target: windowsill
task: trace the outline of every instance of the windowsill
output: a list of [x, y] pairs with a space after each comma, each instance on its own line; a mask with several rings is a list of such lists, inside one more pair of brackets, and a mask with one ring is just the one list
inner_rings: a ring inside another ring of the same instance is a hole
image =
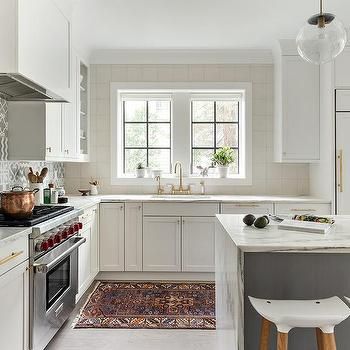
[[[251, 179], [246, 177], [237, 175], [235, 176], [230, 176], [226, 178], [220, 178], [216, 175], [217, 176], [200, 177], [202, 176], [191, 176], [183, 178], [183, 182], [185, 186], [190, 185], [199, 185], [201, 181], [204, 181], [206, 185], [219, 186], [230, 186], [234, 185], [241, 186], [247, 186], [252, 185]], [[134, 176], [121, 176], [123, 177], [111, 178], [111, 185], [130, 185], [141, 186], [139, 185], [148, 186], [156, 186], [157, 184], [156, 179], [148, 177], [142, 178], [138, 178]], [[162, 186], [171, 185], [177, 185], [180, 178], [165, 174], [161, 179]]]

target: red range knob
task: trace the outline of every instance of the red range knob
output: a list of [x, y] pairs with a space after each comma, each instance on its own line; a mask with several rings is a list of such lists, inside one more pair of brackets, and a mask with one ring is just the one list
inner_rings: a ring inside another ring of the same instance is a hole
[[47, 242], [49, 248], [52, 248], [54, 245], [54, 239], [52, 237], [52, 236], [48, 238], [46, 242]]
[[79, 223], [74, 223], [74, 232], [78, 232], [79, 230]]
[[80, 231], [83, 227], [83, 223], [82, 222], [78, 222], [79, 227]]
[[66, 239], [68, 236], [68, 229], [64, 229], [64, 230], [60, 232], [61, 234], [62, 239]]
[[61, 241], [61, 236], [58, 232], [57, 234], [55, 234], [54, 238], [54, 242], [55, 244], [59, 244]]
[[48, 241], [46, 240], [44, 240], [41, 242], [40, 251], [47, 251], [49, 248]]
[[68, 230], [68, 234], [71, 235], [75, 234], [74, 233], [74, 225], [71, 225]]

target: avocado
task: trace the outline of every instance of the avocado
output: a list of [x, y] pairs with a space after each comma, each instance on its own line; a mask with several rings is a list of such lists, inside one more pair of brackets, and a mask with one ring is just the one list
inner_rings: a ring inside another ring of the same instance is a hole
[[265, 217], [269, 225], [270, 222], [270, 220], [268, 216], [268, 215], [264, 215], [263, 217]]
[[268, 221], [267, 221], [266, 217], [262, 216], [264, 217], [261, 217], [257, 218], [254, 222], [254, 226], [257, 228], [263, 228], [267, 226], [268, 225]]
[[243, 219], [243, 222], [248, 226], [254, 225], [253, 224], [255, 220], [256, 219], [254, 215], [250, 214], [246, 215]]

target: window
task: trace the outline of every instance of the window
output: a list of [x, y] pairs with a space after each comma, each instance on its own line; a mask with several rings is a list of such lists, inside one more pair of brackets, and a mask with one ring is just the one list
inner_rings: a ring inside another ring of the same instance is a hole
[[231, 167], [231, 174], [239, 174], [239, 97], [223, 99], [218, 100], [214, 99], [209, 100], [204, 97], [203, 99], [197, 98], [192, 99], [191, 104], [191, 138], [192, 142], [191, 149], [191, 170], [192, 174], [196, 173], [197, 166], [208, 167], [212, 163], [211, 159], [216, 150], [224, 146], [229, 146], [234, 150], [235, 160]]
[[211, 159], [214, 152], [221, 147], [228, 146], [234, 150], [235, 160], [231, 166], [228, 179], [219, 179], [216, 169], [210, 169], [207, 184], [236, 184], [240, 185], [251, 184], [251, 83], [168, 83], [111, 83], [111, 111], [112, 115], [111, 124], [111, 158], [112, 184], [154, 184], [154, 179], [136, 179], [136, 168], [139, 163], [154, 170], [162, 170], [162, 178], [167, 178], [167, 183], [174, 183], [173, 165], [177, 161], [182, 162], [184, 177], [191, 177], [191, 183], [200, 183], [200, 171], [197, 166], [207, 167], [212, 165]]
[[171, 173], [171, 103], [170, 99], [159, 99], [131, 98], [125, 97], [123, 100], [123, 138], [124, 142], [123, 169], [123, 174], [134, 174], [137, 164], [141, 163], [144, 167], [148, 167], [161, 170], [165, 173]]

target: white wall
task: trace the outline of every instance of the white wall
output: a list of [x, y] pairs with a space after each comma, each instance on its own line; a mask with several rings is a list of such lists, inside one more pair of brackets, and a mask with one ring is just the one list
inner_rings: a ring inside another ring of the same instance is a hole
[[283, 164], [273, 163], [273, 64], [263, 64], [187, 65], [183, 64], [171, 65], [117, 65], [101, 64], [91, 66], [91, 162], [86, 164], [65, 164], [65, 186], [69, 193], [77, 193], [77, 188], [86, 188], [91, 177], [101, 180], [101, 193], [147, 193], [154, 192], [155, 186], [142, 187], [138, 186], [110, 186], [110, 82], [116, 82], [221, 82], [252, 82], [253, 86], [253, 186], [213, 186], [206, 189], [210, 193], [245, 194], [268, 194], [309, 195], [309, 166], [304, 164]]

